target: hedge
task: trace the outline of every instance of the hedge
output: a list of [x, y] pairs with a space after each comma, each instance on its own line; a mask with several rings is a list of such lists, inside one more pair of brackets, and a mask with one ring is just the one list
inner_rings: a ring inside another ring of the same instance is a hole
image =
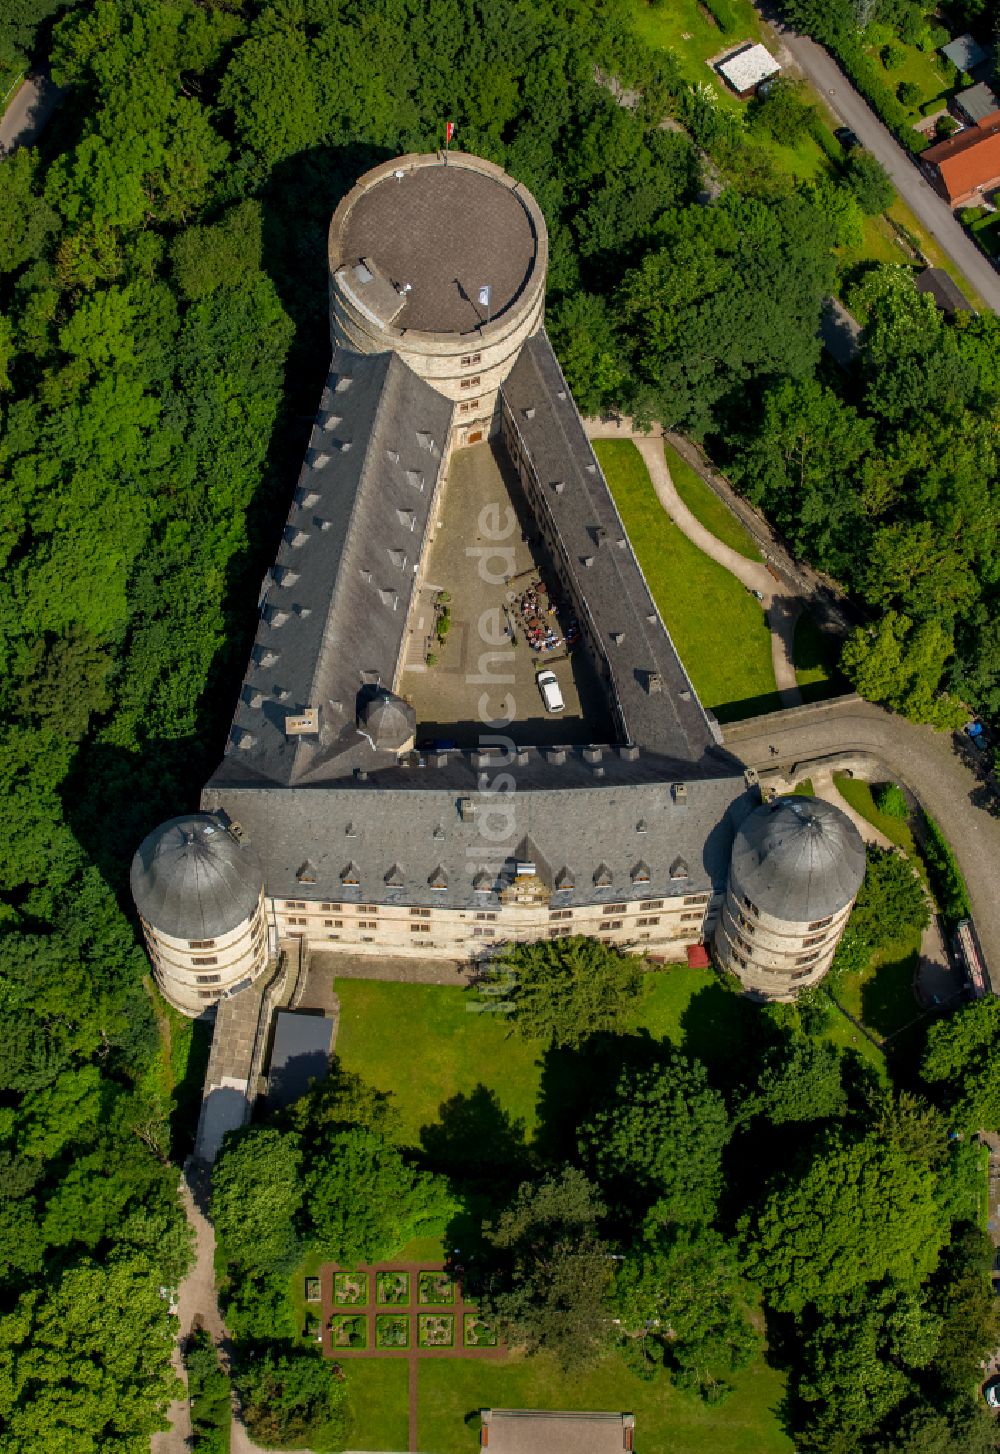
[[953, 853], [937, 825], [931, 817], [925, 814], [926, 832], [923, 853], [932, 889], [942, 915], [949, 927], [953, 928], [962, 919], [971, 916], [971, 908], [966, 885]]

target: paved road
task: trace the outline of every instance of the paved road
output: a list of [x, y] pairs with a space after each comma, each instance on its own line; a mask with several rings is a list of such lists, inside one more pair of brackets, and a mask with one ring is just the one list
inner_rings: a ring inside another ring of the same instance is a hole
[[775, 28], [796, 62], [838, 118], [853, 130], [866, 148], [883, 164], [904, 201], [993, 311], [1000, 312], [1000, 274], [969, 238], [946, 203], [936, 193], [902, 147], [896, 141], [824, 48], [779, 21], [770, 5], [760, 5], [761, 11]]
[[851, 697], [733, 724], [724, 729], [725, 745], [748, 765], [758, 768], [791, 768], [795, 762], [850, 751], [867, 752], [885, 764], [889, 776], [910, 790], [936, 821], [955, 853], [968, 888], [980, 943], [995, 989], [1000, 993], [1000, 820], [973, 804], [980, 788], [974, 773], [957, 751], [950, 736], [909, 722], [859, 698]]
[[0, 156], [8, 154], [19, 147], [34, 145], [65, 93], [44, 73], [27, 77], [11, 100], [0, 120]]

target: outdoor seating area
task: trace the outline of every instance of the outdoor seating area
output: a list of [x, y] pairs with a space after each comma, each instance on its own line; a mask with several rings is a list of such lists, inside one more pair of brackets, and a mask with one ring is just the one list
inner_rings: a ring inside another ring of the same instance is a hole
[[525, 589], [516, 589], [509, 594], [508, 600], [512, 605], [524, 639], [532, 650], [540, 654], [563, 648], [570, 651], [579, 643], [581, 634], [578, 620], [570, 604], [563, 599], [553, 586], [539, 576], [531, 580]]

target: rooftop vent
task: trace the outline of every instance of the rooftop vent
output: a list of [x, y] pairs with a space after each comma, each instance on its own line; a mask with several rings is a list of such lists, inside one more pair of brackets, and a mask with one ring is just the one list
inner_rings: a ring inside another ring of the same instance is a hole
[[319, 733], [320, 719], [319, 706], [308, 707], [304, 712], [286, 717], [285, 722], [285, 736], [313, 735]]
[[330, 530], [332, 523], [329, 519], [322, 519], [318, 517], [314, 517], [314, 524], [323, 532]]
[[426, 431], [417, 431], [415, 436], [420, 447], [429, 451], [433, 451], [434, 447], [434, 440], [431, 434]]
[[662, 674], [658, 671], [652, 670], [647, 672], [646, 677], [646, 684], [648, 695], [662, 694], [664, 685]]
[[687, 800], [687, 786], [683, 783], [673, 783], [671, 786], [671, 794], [674, 802], [680, 805], [686, 804]]
[[597, 471], [597, 467], [596, 462], [592, 461], [585, 466], [588, 473], [595, 474]]
[[390, 548], [388, 551], [390, 561], [396, 568], [400, 569], [405, 568], [407, 561], [407, 556], [403, 551], [397, 548]]
[[490, 774], [486, 771], [479, 771], [477, 778], [477, 785], [480, 790], [484, 791], [489, 787], [490, 779]]
[[413, 469], [406, 469], [406, 481], [412, 486], [422, 491], [424, 487], [424, 475], [420, 472]]
[[335, 441], [336, 448], [343, 453], [349, 452], [352, 447], [352, 441], [348, 439], [344, 440]]
[[267, 624], [276, 629], [279, 628], [287, 622], [290, 616], [290, 612], [275, 608], [265, 608], [263, 615]]
[[387, 458], [393, 463], [398, 463], [400, 456], [398, 450], [387, 446], [386, 452]]
[[604, 544], [607, 538], [607, 532], [604, 526], [598, 525], [593, 528], [592, 534], [596, 544], [599, 548]]
[[254, 647], [254, 653], [257, 665], [262, 668], [269, 668], [277, 664], [280, 657], [280, 652], [270, 647], [266, 648]]
[[350, 389], [353, 381], [351, 377], [347, 375], [342, 375], [337, 380], [335, 387], [335, 393], [343, 393]]
[[619, 630], [610, 632], [611, 639], [614, 644], [619, 645], [623, 644], [625, 637], [624, 631]]
[[301, 548], [302, 545], [308, 541], [308, 533], [291, 526], [287, 526], [283, 533], [285, 542], [291, 547], [295, 549]]
[[640, 754], [638, 745], [633, 743], [624, 743], [619, 748], [619, 755], [621, 760], [631, 762], [638, 760]]
[[558, 389], [557, 392], [557, 396], [561, 401], [565, 401], [566, 397], [567, 397], [565, 389]]
[[594, 562], [594, 556], [590, 555], [582, 557], [582, 562], [585, 567], [589, 568], [593, 566]]
[[529, 406], [523, 409], [523, 416], [528, 420], [532, 420], [535, 416], [535, 410], [534, 406]]
[[657, 618], [657, 614], [655, 610], [648, 611], [645, 616], [646, 621], [651, 624], [655, 624]]
[[394, 610], [397, 609], [399, 600], [398, 593], [394, 590], [390, 588], [380, 588], [378, 592], [379, 598], [382, 604], [390, 607]]
[[276, 584], [282, 589], [290, 587], [296, 584], [300, 577], [300, 572], [287, 567], [275, 567], [273, 571], [273, 576]]
[[233, 729], [232, 738], [235, 746], [241, 750], [249, 750], [255, 746], [257, 740], [255, 735], [244, 728], [237, 727]]
[[321, 424], [324, 431], [331, 431], [337, 427], [342, 421], [342, 416], [336, 414], [330, 411], [325, 411], [321, 416]]
[[330, 463], [331, 456], [328, 452], [322, 451], [310, 451], [309, 458], [309, 462], [311, 467], [316, 469], [323, 468]]
[[617, 539], [616, 543], [619, 549], [625, 549], [627, 546], [627, 539], [625, 536], [621, 536]]
[[564, 764], [566, 760], [566, 750], [563, 746], [547, 748], [546, 757], [549, 762], [556, 765]]
[[589, 764], [594, 764], [599, 763], [602, 759], [603, 754], [601, 746], [595, 745], [589, 745], [583, 748], [583, 758]]
[[556, 494], [561, 494], [565, 491], [566, 483], [564, 480], [557, 480], [552, 482], [552, 487]]
[[460, 819], [464, 821], [471, 821], [475, 819], [476, 813], [476, 807], [475, 802], [471, 797], [463, 796], [458, 799], [457, 808]]
[[409, 509], [397, 508], [396, 513], [400, 524], [412, 531], [415, 526], [415, 515], [414, 511]]
[[257, 689], [245, 687], [241, 694], [244, 702], [254, 709], [258, 709], [263, 705], [264, 699], [263, 693]]

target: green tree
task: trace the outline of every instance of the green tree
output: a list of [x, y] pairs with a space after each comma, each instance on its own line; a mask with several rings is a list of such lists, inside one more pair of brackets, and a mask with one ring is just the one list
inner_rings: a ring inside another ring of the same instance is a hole
[[221, 1255], [241, 1268], [267, 1270], [288, 1265], [295, 1259], [298, 1250], [297, 1217], [303, 1198], [303, 1170], [301, 1153], [297, 1137], [268, 1127], [252, 1127], [228, 1139], [213, 1168], [212, 1215]]
[[320, 1435], [328, 1447], [340, 1447], [347, 1431], [345, 1400], [347, 1388], [331, 1376], [329, 1364], [318, 1353], [311, 1351], [269, 1351], [241, 1368], [236, 1380], [244, 1420], [250, 1437], [272, 1447], [302, 1446]]
[[329, 1257], [341, 1263], [380, 1260], [397, 1252], [410, 1239], [441, 1225], [453, 1206], [443, 1180], [412, 1168], [398, 1149], [361, 1126], [330, 1135], [321, 1153], [316, 1150], [305, 1179], [305, 1204], [315, 1244]]
[[570, 295], [555, 305], [547, 323], [554, 346], [577, 404], [584, 415], [598, 415], [619, 398], [625, 372], [609, 309], [604, 299], [596, 295], [581, 292]]
[[761, 1284], [766, 1298], [775, 1309], [799, 1312], [810, 1302], [844, 1298], [888, 1277], [913, 1287], [934, 1268], [949, 1229], [942, 1222], [935, 1197], [936, 1179], [926, 1168], [911, 1163], [894, 1148], [871, 1136], [852, 1141], [841, 1131], [825, 1134], [801, 1167], [778, 1180], [757, 1215], [740, 1221], [745, 1271]]
[[145, 1454], [152, 1433], [167, 1426], [162, 1413], [168, 1399], [182, 1389], [170, 1366], [170, 1352], [174, 1338], [166, 1302], [156, 1289], [154, 1268], [140, 1258], [116, 1257], [101, 1266], [85, 1261], [66, 1269], [47, 1286], [24, 1294], [0, 1320], [0, 1345], [7, 1374], [0, 1382], [0, 1420], [4, 1441], [11, 1450], [31, 1450], [41, 1454], [60, 1454], [79, 1445], [82, 1430], [90, 1446], [118, 1454]]
[[567, 1168], [536, 1183], [523, 1183], [510, 1207], [484, 1226], [485, 1265], [491, 1275], [485, 1302], [506, 1328], [509, 1340], [533, 1351], [543, 1349], [553, 1354], [562, 1367], [575, 1370], [592, 1362], [609, 1348], [611, 1333], [610, 1310], [611, 1252], [596, 1231], [604, 1209], [587, 1179], [577, 1169]]
[[851, 928], [873, 946], [894, 942], [910, 930], [922, 930], [930, 921], [930, 910], [921, 880], [908, 858], [897, 848], [882, 849], [869, 844], [866, 850], [866, 869], [864, 882], [858, 894], [851, 920]]
[[862, 211], [869, 216], [875, 216], [886, 212], [895, 201], [896, 193], [888, 174], [875, 157], [867, 150], [857, 148], [851, 154], [846, 164], [845, 175], [848, 186], [855, 196]]
[[650, 1221], [644, 1239], [631, 1249], [616, 1271], [614, 1286], [614, 1309], [627, 1336], [656, 1346], [678, 1384], [696, 1390], [707, 1402], [716, 1402], [731, 1389], [724, 1376], [745, 1367], [757, 1353], [760, 1341], [749, 1323], [735, 1253], [717, 1231], [703, 1227], [667, 1229]]
[[654, 1204], [656, 1216], [662, 1221], [700, 1223], [712, 1220], [722, 1183], [722, 1151], [731, 1133], [723, 1097], [709, 1086], [704, 1065], [672, 1050], [653, 1067], [623, 1071], [611, 1098], [580, 1130], [580, 1149], [607, 1201], [628, 1206], [635, 1214]]
[[910, 618], [890, 609], [872, 627], [857, 627], [845, 644], [841, 658], [841, 667], [858, 692], [870, 700], [883, 703], [913, 720], [944, 728], [958, 726], [965, 716], [962, 704], [939, 693], [945, 666], [953, 650], [953, 642], [945, 627], [935, 619], [915, 625]]
[[824, 1041], [815, 1041], [798, 1034], [767, 1053], [756, 1086], [749, 1094], [749, 1104], [760, 1112], [775, 1126], [799, 1122], [838, 1118], [843, 1115], [846, 1108], [846, 1096], [843, 1088], [840, 1056], [834, 1046]]
[[1000, 1315], [991, 1277], [995, 1251], [987, 1231], [970, 1223], [959, 1225], [950, 1244], [944, 1249], [941, 1266], [932, 1283], [933, 1305], [942, 1322], [935, 1358], [935, 1373], [956, 1395], [977, 1384], [984, 1363], [1000, 1343]]
[[930, 1024], [920, 1074], [933, 1095], [939, 1098], [953, 1123], [970, 1132], [981, 1128], [990, 1131], [1000, 1130], [1000, 1000], [990, 995], [957, 1010], [954, 1014]]
[[526, 1038], [543, 1039], [557, 1046], [577, 1046], [588, 1036], [615, 1029], [633, 1013], [635, 1003], [647, 986], [639, 960], [587, 936], [570, 937], [514, 946], [487, 969], [487, 994], [509, 1005], [513, 1029]]

